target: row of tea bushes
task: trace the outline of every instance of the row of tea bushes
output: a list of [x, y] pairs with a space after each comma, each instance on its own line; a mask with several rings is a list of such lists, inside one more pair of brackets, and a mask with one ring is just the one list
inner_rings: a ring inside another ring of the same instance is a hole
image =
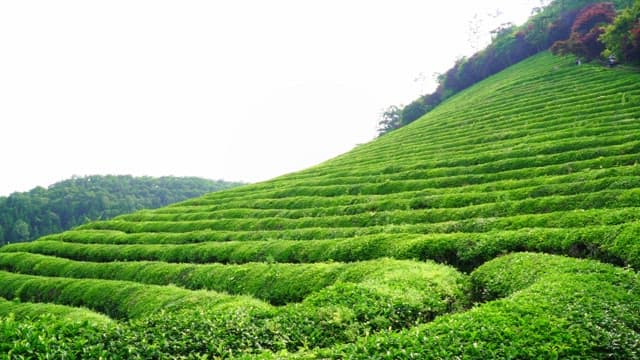
[[103, 263], [74, 261], [57, 257], [18, 252], [14, 253], [5, 252], [0, 254], [0, 269], [14, 273], [37, 275], [42, 276], [131, 281], [144, 284], [167, 285], [171, 284], [193, 290], [210, 290], [232, 294], [250, 295], [277, 305], [302, 301], [309, 295], [337, 283], [362, 283], [371, 285], [390, 284], [390, 278], [402, 286], [405, 291], [416, 291], [441, 297], [448, 297], [458, 302], [464, 297], [460, 291], [449, 293], [450, 289], [461, 288], [464, 279], [453, 269], [431, 263], [382, 259], [361, 262], [343, 263], [338, 262], [303, 264], [271, 263], [248, 263], [240, 265], [206, 264], [202, 265], [155, 262], [113, 262]]
[[10, 317], [15, 320], [20, 320], [36, 318], [43, 316], [50, 316], [67, 321], [76, 322], [88, 322], [93, 325], [100, 324], [108, 324], [113, 321], [108, 317], [85, 308], [82, 308], [45, 303], [36, 303], [15, 301], [11, 301], [0, 298], [0, 318], [6, 318]]
[[578, 228], [528, 228], [511, 231], [493, 231], [484, 233], [420, 234], [382, 234], [341, 239], [294, 241], [285, 240], [269, 241], [213, 242], [173, 245], [125, 245], [68, 243], [56, 241], [38, 241], [30, 243], [9, 245], [1, 248], [0, 252], [30, 252], [76, 260], [98, 262], [123, 261], [160, 261], [174, 263], [232, 263], [265, 262], [306, 263], [334, 261], [349, 262], [384, 258], [432, 260], [453, 265], [462, 270], [470, 270], [499, 255], [515, 251], [532, 251], [565, 254], [580, 257], [590, 257], [623, 265], [640, 266], [640, 246], [635, 245], [635, 238], [640, 232], [640, 224], [636, 221], [618, 225], [589, 226]]
[[518, 253], [495, 259], [480, 267], [472, 274], [477, 295], [482, 299], [505, 298], [480, 305], [467, 312], [439, 318], [431, 323], [398, 332], [389, 331], [363, 339], [355, 343], [295, 356], [300, 358], [373, 359], [438, 359], [555, 358], [632, 359], [640, 357], [640, 335], [637, 331], [640, 320], [640, 287], [636, 273], [601, 263], [540, 254], [522, 254]]

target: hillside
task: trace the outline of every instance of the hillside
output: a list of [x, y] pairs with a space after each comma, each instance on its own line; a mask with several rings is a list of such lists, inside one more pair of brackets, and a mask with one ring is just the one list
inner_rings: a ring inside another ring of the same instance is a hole
[[573, 64], [573, 60], [542, 53], [503, 71], [450, 98], [416, 122], [315, 167], [268, 181], [210, 194], [155, 210], [146, 210], [88, 224], [29, 243], [0, 247], [0, 302], [1, 330], [0, 351], [13, 356], [49, 353], [54, 356], [146, 358], [170, 357], [357, 358], [476, 358], [640, 358], [640, 285], [636, 271], [640, 266], [640, 75], [636, 69]]
[[37, 187], [27, 192], [16, 192], [6, 197], [0, 197], [0, 244], [28, 241], [48, 234], [60, 232], [93, 220], [105, 220], [123, 214], [143, 209], [153, 209], [208, 193], [241, 185], [240, 183], [217, 181], [193, 177], [135, 177], [128, 175], [95, 176], [76, 177], [53, 184], [47, 188]]

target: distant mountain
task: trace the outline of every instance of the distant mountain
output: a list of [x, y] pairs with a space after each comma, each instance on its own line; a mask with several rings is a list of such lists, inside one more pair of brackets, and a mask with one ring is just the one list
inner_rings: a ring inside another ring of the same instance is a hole
[[105, 220], [123, 214], [143, 209], [152, 209], [208, 193], [241, 185], [241, 183], [211, 180], [193, 177], [162, 177], [158, 178], [108, 175], [109, 176], [98, 176], [76, 177], [51, 185], [48, 189], [37, 187], [28, 192], [14, 193], [7, 197], [0, 197], [0, 244], [27, 241], [49, 234], [63, 231], [92, 220]]

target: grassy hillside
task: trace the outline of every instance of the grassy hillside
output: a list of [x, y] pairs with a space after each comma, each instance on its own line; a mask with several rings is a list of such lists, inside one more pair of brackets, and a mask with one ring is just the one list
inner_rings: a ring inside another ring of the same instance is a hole
[[81, 226], [70, 231], [0, 248], [0, 300], [1, 352], [13, 357], [47, 353], [53, 356], [102, 357], [379, 358], [640, 358], [640, 285], [636, 271], [640, 264], [640, 74], [634, 69], [581, 65], [544, 53], [528, 59], [456, 95], [418, 121], [313, 168], [260, 183], [222, 191], [155, 210], [147, 210]]

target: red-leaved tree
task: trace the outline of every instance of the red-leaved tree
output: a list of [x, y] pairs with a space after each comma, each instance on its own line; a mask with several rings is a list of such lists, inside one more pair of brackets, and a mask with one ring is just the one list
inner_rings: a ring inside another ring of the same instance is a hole
[[553, 44], [551, 51], [556, 54], [567, 54], [571, 53], [589, 60], [599, 57], [605, 48], [604, 44], [598, 38], [603, 34], [605, 25], [612, 23], [616, 16], [615, 6], [609, 2], [602, 2], [588, 5], [581, 9], [576, 18], [571, 28], [571, 34], [569, 39], [565, 41], [559, 41]]

